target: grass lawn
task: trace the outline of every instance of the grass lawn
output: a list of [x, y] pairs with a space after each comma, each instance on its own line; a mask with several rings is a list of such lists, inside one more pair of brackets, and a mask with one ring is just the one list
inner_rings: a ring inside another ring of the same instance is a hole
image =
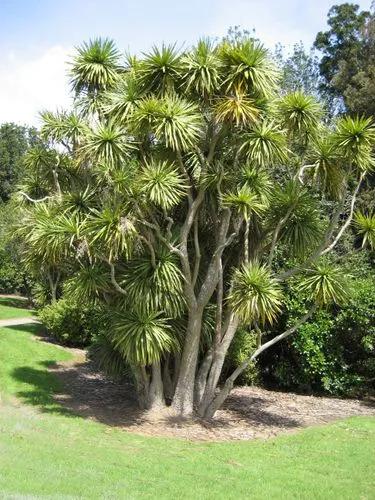
[[55, 376], [47, 371], [48, 365], [56, 361], [70, 359], [67, 352], [53, 345], [36, 341], [32, 338], [39, 325], [27, 325], [0, 329], [0, 498], [114, 498], [139, 498], [260, 499], [375, 499], [375, 418], [358, 417], [321, 427], [312, 428], [266, 441], [218, 443], [191, 443], [173, 439], [144, 437], [135, 435], [69, 414], [53, 402], [51, 395], [60, 388]]
[[13, 297], [12, 298], [8, 297], [0, 297], [0, 320], [11, 319], [21, 317], [26, 317], [34, 315], [34, 311], [27, 308], [27, 301], [24, 299]]

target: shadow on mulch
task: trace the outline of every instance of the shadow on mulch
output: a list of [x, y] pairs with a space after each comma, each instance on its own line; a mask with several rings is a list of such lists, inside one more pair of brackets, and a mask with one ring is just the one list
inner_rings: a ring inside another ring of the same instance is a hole
[[[37, 405], [41, 411], [66, 415], [78, 415], [84, 418], [89, 418], [107, 425], [147, 435], [177, 437], [193, 440], [223, 440], [265, 438], [310, 425], [319, 424], [355, 415], [375, 415], [375, 406], [374, 401], [345, 400], [292, 394], [270, 391], [256, 387], [241, 387], [235, 388], [222, 409], [218, 411], [214, 420], [190, 419], [183, 419], [174, 415], [169, 409], [164, 409], [159, 412], [146, 412], [139, 410], [133, 385], [126, 381], [113, 381], [98, 372], [92, 362], [85, 361], [85, 352], [78, 349], [71, 349], [76, 358], [72, 361], [61, 363], [46, 359], [40, 362], [41, 370], [30, 367], [18, 367], [13, 374], [14, 378], [28, 384], [31, 389], [23, 391], [17, 395], [26, 403]], [[40, 337], [40, 341], [48, 341], [48, 338]], [[24, 328], [33, 331], [30, 327]]]

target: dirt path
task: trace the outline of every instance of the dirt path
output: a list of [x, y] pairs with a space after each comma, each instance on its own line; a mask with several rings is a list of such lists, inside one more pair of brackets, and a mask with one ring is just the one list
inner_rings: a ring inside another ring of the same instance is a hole
[[40, 323], [40, 322], [37, 318], [29, 317], [22, 317], [20, 318], [15, 318], [0, 320], [0, 328], [3, 327], [19, 325], [33, 323]]
[[206, 421], [197, 419], [186, 421], [176, 417], [169, 409], [156, 413], [140, 412], [137, 408], [135, 395], [131, 384], [114, 382], [105, 377], [84, 359], [84, 351], [76, 350], [76, 361], [58, 364], [50, 369], [62, 380], [65, 390], [55, 396], [56, 400], [64, 406], [85, 417], [132, 432], [145, 435], [177, 437], [192, 440], [246, 440], [256, 438], [266, 438], [308, 426], [322, 424], [351, 416], [360, 415], [375, 416], [375, 400], [355, 400], [308, 396], [271, 391], [256, 387], [244, 387], [236, 388], [228, 399], [224, 408], [218, 412], [214, 420]]

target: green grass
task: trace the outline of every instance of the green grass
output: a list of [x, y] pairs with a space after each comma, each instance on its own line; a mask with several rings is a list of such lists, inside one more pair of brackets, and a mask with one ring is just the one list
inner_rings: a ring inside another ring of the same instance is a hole
[[0, 320], [11, 319], [21, 317], [26, 317], [34, 315], [36, 313], [32, 310], [27, 308], [27, 301], [24, 299], [13, 297], [12, 298], [8, 297], [0, 297]]
[[375, 463], [375, 418], [353, 418], [330, 425], [312, 428], [266, 441], [219, 443], [193, 443], [170, 439], [141, 437], [69, 414], [52, 401], [52, 393], [59, 389], [58, 380], [47, 370], [48, 364], [70, 358], [67, 352], [51, 344], [35, 341], [33, 337], [38, 325], [0, 329], [0, 498], [32, 496], [32, 498], [136, 498], [263, 499], [375, 499], [374, 467]]

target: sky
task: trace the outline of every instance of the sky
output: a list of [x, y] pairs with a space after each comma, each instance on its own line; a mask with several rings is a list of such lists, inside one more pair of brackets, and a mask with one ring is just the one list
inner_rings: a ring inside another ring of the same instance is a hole
[[[186, 0], [134, 0], [0, 0], [0, 123], [10, 121], [22, 124], [39, 125], [38, 112], [45, 109], [54, 110], [69, 107], [71, 101], [67, 75], [68, 67], [67, 63], [76, 46], [89, 39], [98, 36], [113, 38], [121, 50], [136, 53], [147, 51], [153, 44], [177, 42], [178, 46], [189, 46], [202, 36], [222, 37], [230, 26], [239, 25], [242, 29], [253, 30], [265, 45], [272, 49], [276, 43], [281, 43], [288, 52], [296, 42], [302, 41], [307, 48], [311, 46], [318, 31], [326, 29], [327, 12], [333, 4], [344, 3], [339, 0]], [[371, 0], [358, 0], [361, 9], [369, 9]]]

